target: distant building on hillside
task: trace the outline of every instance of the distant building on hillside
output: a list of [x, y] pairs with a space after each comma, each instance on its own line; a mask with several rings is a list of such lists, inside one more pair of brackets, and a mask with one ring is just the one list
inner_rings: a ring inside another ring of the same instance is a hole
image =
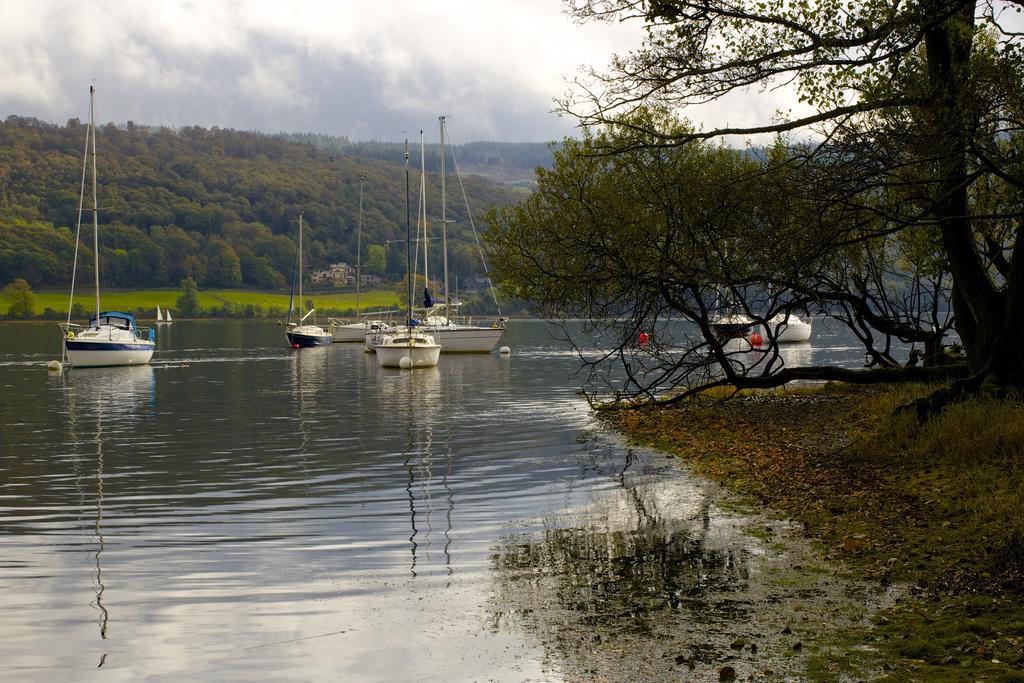
[[[357, 268], [345, 263], [334, 263], [328, 269], [312, 272], [310, 276], [312, 284], [323, 286], [355, 286], [358, 272]], [[361, 279], [361, 286], [366, 287], [379, 286], [382, 282], [382, 278], [377, 275], [368, 274], [364, 272]]]
[[370, 287], [377, 286], [381, 285], [383, 281], [381, 277], [377, 275], [363, 273], [361, 279], [361, 287]]
[[310, 278], [313, 285], [330, 285], [339, 286], [354, 285], [356, 281], [356, 269], [346, 263], [336, 263], [330, 265], [329, 269], [311, 272]]

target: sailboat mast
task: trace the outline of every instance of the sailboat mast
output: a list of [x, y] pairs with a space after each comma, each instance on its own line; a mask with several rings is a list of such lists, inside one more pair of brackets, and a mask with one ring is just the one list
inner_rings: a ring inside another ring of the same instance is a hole
[[426, 196], [425, 163], [425, 155], [424, 132], [421, 128], [421, 173], [420, 196], [420, 213], [423, 223], [423, 255], [425, 286], [429, 290], [428, 251], [429, 245], [427, 231]]
[[99, 274], [98, 223], [97, 180], [96, 153], [95, 102], [95, 88], [91, 84], [90, 89], [90, 128], [92, 132], [91, 153], [92, 187], [92, 209], [94, 228], [94, 273], [96, 316], [96, 324], [99, 325], [99, 321], [101, 309], [100, 302]]
[[298, 259], [298, 294], [300, 310], [300, 324], [302, 324], [302, 320], [304, 316], [304, 305], [302, 297], [302, 277], [303, 267], [302, 256], [303, 246], [302, 242], [303, 224], [303, 214], [300, 210], [299, 219]]
[[359, 206], [359, 213], [357, 229], [357, 283], [356, 314], [358, 319], [360, 315], [361, 272], [361, 231], [363, 212], [363, 189], [365, 177], [360, 175]]
[[445, 303], [446, 301], [445, 316], [450, 323], [451, 309], [451, 299], [449, 295], [448, 274], [448, 261], [446, 232], [447, 228], [446, 209], [446, 174], [445, 170], [446, 156], [444, 143], [445, 135], [445, 118], [442, 114], [439, 118], [440, 138], [440, 163], [441, 199], [442, 231], [443, 266]]
[[406, 197], [405, 198], [406, 202], [407, 252], [407, 327], [411, 333], [413, 314], [412, 251], [411, 240], [411, 225], [410, 202], [409, 196], [410, 192], [409, 161], [409, 157], [408, 138], [406, 138], [404, 150]]

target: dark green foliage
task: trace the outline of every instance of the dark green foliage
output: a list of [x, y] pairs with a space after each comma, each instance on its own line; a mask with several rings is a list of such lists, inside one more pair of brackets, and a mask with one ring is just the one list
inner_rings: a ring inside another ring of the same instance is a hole
[[33, 308], [34, 304], [34, 295], [28, 282], [21, 278], [17, 278], [6, 286], [2, 291], [2, 296], [10, 302], [9, 313], [10, 318], [23, 319], [31, 318], [34, 312]]
[[181, 282], [182, 293], [177, 300], [177, 309], [179, 317], [195, 317], [199, 315], [200, 309], [196, 282], [191, 277], [186, 277]]
[[[518, 143], [479, 141], [454, 146], [455, 157], [463, 169], [486, 167], [498, 167], [506, 169], [531, 172], [538, 167], [549, 167], [552, 162], [552, 143]], [[400, 158], [403, 152], [404, 143], [398, 142], [368, 141], [352, 141], [346, 137], [312, 133], [292, 133], [276, 136], [282, 139], [310, 145], [325, 150], [363, 158], [389, 161]], [[440, 171], [440, 153], [438, 144], [433, 143], [425, 146], [425, 159], [427, 170], [431, 172]]]
[[[359, 176], [365, 176], [362, 258], [375, 254], [373, 272], [397, 281], [405, 272], [404, 251], [388, 241], [405, 238], [404, 174], [400, 154], [390, 143], [379, 147], [378, 159], [352, 157], [353, 149], [334, 151], [257, 133], [190, 127], [176, 131], [132, 125], [124, 127], [100, 125], [97, 137], [99, 179], [101, 284], [108, 287], [135, 288], [167, 286], [189, 277], [204, 286], [282, 289], [291, 279], [298, 211], [305, 212], [306, 271], [310, 272], [336, 262], [356, 263]], [[10, 115], [0, 126], [0, 283], [22, 277], [33, 287], [66, 287], [71, 277], [86, 127], [76, 119], [62, 126]], [[469, 176], [464, 180], [473, 212], [517, 201], [521, 193]], [[448, 204], [450, 245], [461, 255], [473, 239], [460, 191], [452, 190]], [[92, 279], [92, 220], [84, 214], [77, 277], [80, 283]], [[439, 215], [439, 179], [428, 177], [428, 215]], [[460, 276], [469, 277], [482, 271], [479, 262], [459, 257]], [[523, 150], [516, 146], [491, 145], [506, 160]], [[381, 249], [388, 251], [381, 264]]]

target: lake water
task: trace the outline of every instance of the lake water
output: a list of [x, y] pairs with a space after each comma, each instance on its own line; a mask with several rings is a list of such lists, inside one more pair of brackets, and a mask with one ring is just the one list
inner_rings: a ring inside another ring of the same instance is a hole
[[[747, 532], [752, 524], [788, 528], [720, 503], [721, 492], [656, 453], [629, 449], [616, 436], [600, 432], [579, 395], [578, 361], [542, 322], [512, 321], [505, 339], [513, 354], [443, 357], [438, 368], [405, 372], [381, 369], [357, 344], [291, 351], [280, 328], [266, 322], [183, 321], [161, 328], [151, 366], [46, 372], [45, 362], [59, 357], [59, 332], [54, 324], [1, 324], [0, 332], [0, 676], [6, 680], [556, 680], [615, 675], [615, 660], [653, 677], [676, 675], [671, 652], [685, 652], [691, 671], [729, 657], [739, 671], [754, 671], [777, 643], [766, 635], [759, 654], [720, 647], [802, 596], [771, 578], [791, 565], [795, 546], [773, 545]], [[798, 349], [802, 362], [861, 360], [855, 345], [820, 322], [813, 346]], [[874, 597], [850, 587], [814, 583], [811, 591], [856, 617]], [[614, 653], [639, 638], [640, 665]], [[718, 649], [701, 658], [698, 645]]]

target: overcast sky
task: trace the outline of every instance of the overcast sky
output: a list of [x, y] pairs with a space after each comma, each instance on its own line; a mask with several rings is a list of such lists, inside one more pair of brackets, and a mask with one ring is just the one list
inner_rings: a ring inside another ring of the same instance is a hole
[[268, 131], [308, 131], [347, 135], [355, 139], [401, 139], [403, 130], [434, 129], [437, 115], [447, 113], [455, 140], [548, 141], [572, 132], [572, 122], [550, 113], [553, 97], [561, 95], [581, 64], [604, 65], [614, 51], [626, 51], [640, 40], [640, 26], [578, 26], [563, 14], [559, 0], [484, 0], [425, 2], [383, 0], [286, 2], [257, 0], [3, 1], [0, 32], [0, 115], [27, 115], [63, 124], [68, 118], [88, 116], [88, 84], [96, 80], [99, 120], [179, 126], [192, 124]]

